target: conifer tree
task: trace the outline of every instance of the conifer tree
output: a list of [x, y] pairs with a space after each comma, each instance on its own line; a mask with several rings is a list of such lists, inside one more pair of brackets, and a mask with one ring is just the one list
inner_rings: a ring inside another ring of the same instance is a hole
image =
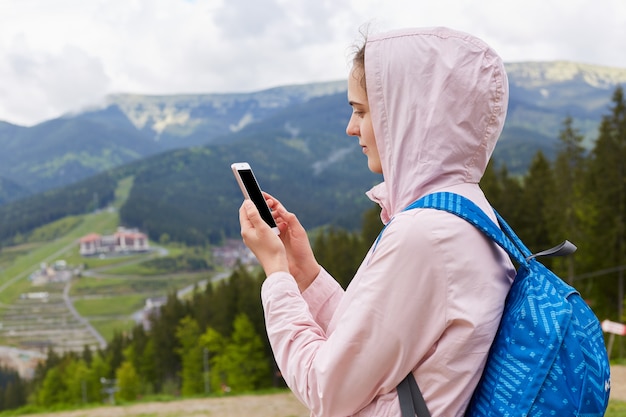
[[213, 297], [208, 301], [212, 306], [211, 311], [210, 326], [225, 336], [229, 336], [232, 332], [232, 328], [234, 320], [237, 314], [237, 308], [239, 295], [237, 291], [243, 286], [239, 284], [242, 281], [248, 281], [250, 274], [244, 266], [240, 265], [237, 269], [234, 270], [227, 280], [223, 280], [219, 282], [214, 290]]
[[182, 367], [181, 374], [182, 385], [181, 392], [183, 396], [202, 393], [204, 389], [202, 361], [203, 363], [203, 348], [198, 342], [200, 335], [200, 329], [197, 322], [189, 316], [185, 316], [180, 322], [176, 331], [176, 336], [180, 346], [177, 351], [181, 358]]
[[8, 410], [17, 408], [26, 404], [27, 400], [27, 382], [21, 378], [17, 371], [8, 368], [0, 367], [0, 410]]
[[624, 268], [626, 263], [626, 105], [622, 87], [618, 87], [613, 94], [610, 114], [604, 116], [599, 127], [599, 135], [592, 153], [586, 193], [589, 197], [588, 227], [587, 234], [591, 262], [586, 267], [588, 271], [607, 271], [606, 275], [596, 276], [593, 280], [601, 298], [596, 308], [601, 309], [601, 314], [609, 314], [621, 321], [624, 320], [623, 312], [624, 292]]
[[153, 341], [154, 351], [154, 359], [158, 367], [156, 367], [155, 392], [161, 392], [165, 383], [172, 384], [178, 386], [177, 382], [180, 369], [180, 357], [176, 354], [176, 350], [179, 346], [178, 341], [175, 336], [176, 329], [181, 319], [187, 315], [187, 308], [178, 298], [176, 293], [171, 293], [168, 297], [166, 303], [155, 316], [151, 322], [151, 337]]
[[131, 343], [124, 351], [124, 357], [132, 363], [139, 376], [141, 388], [140, 392], [146, 394], [154, 393], [154, 387], [156, 384], [156, 363], [154, 347], [154, 342], [145, 331], [142, 325], [138, 325], [133, 328], [132, 332]]
[[383, 226], [380, 216], [381, 210], [379, 205], [376, 204], [364, 213], [361, 230], [361, 239], [363, 243], [363, 247], [362, 251], [363, 257], [369, 248], [375, 241]]
[[[585, 244], [582, 229], [582, 216], [585, 210], [583, 206], [584, 202], [583, 198], [582, 181], [584, 177], [586, 151], [582, 144], [584, 137], [573, 125], [573, 119], [568, 116], [563, 123], [563, 127], [559, 135], [559, 143], [558, 152], [554, 164], [554, 191], [548, 195], [547, 204], [547, 216], [548, 228], [552, 241], [557, 243], [566, 239], [578, 246]], [[553, 265], [557, 274], [564, 277], [569, 283], [573, 284], [575, 273], [575, 260], [579, 254], [562, 258], [555, 258]]]
[[63, 373], [60, 367], [56, 367], [51, 369], [47, 372], [37, 396], [37, 404], [45, 406], [51, 406], [57, 404], [70, 404], [67, 387]]
[[497, 171], [496, 172], [494, 159], [491, 159], [488, 164], [482, 177], [480, 181], [480, 186], [489, 202], [493, 205], [497, 205], [499, 199], [502, 192], [502, 187], [499, 180]]
[[90, 371], [85, 361], [81, 359], [73, 359], [64, 367], [64, 377], [67, 388], [67, 392], [70, 403], [75, 404], [80, 404], [89, 402], [94, 400], [88, 396], [87, 384], [89, 380]]
[[522, 197], [523, 188], [519, 179], [515, 177], [510, 176], [507, 168], [504, 163], [496, 171], [493, 159], [487, 166], [486, 170], [480, 182], [481, 188], [491, 204], [506, 220], [513, 229], [518, 231], [521, 226], [523, 217], [521, 212], [520, 201]]
[[[532, 252], [536, 252], [553, 247], [556, 243], [551, 241], [546, 216], [548, 207], [546, 203], [551, 195], [554, 193], [554, 183], [552, 171], [549, 162], [540, 150], [532, 160], [529, 170], [524, 182], [522, 197], [518, 202], [521, 215], [518, 225], [518, 233], [521, 239]], [[542, 260], [542, 262], [549, 262], [549, 260]]]
[[110, 378], [110, 372], [109, 367], [104, 358], [102, 352], [99, 352], [93, 356], [87, 381], [87, 397], [89, 402], [101, 402], [104, 397], [102, 381], [102, 378]]
[[4, 388], [4, 395], [2, 399], [2, 410], [8, 410], [18, 408], [25, 405], [27, 401], [26, 395], [27, 391], [24, 381], [18, 377], [13, 380], [8, 382]]
[[210, 382], [211, 391], [215, 392], [219, 390], [221, 386], [226, 384], [227, 372], [227, 359], [224, 354], [227, 342], [223, 335], [211, 327], [208, 327], [200, 338], [200, 345], [207, 350], [208, 362], [209, 367], [208, 371], [209, 373], [208, 378]]
[[360, 235], [341, 229], [335, 228], [331, 228], [318, 234], [314, 242], [313, 250], [318, 261], [339, 283], [345, 290], [356, 272], [365, 254], [364, 246]]
[[139, 393], [140, 381], [139, 377], [133, 365], [130, 361], [124, 361], [116, 371], [115, 377], [117, 384], [118, 390], [115, 394], [115, 397], [124, 401], [132, 401], [136, 400]]
[[231, 338], [227, 338], [212, 328], [208, 328], [200, 339], [200, 343], [208, 352], [208, 359], [210, 366], [210, 378], [212, 391], [227, 387], [236, 391], [249, 391], [268, 386], [271, 384], [269, 359], [264, 348], [263, 341], [256, 332], [252, 323], [245, 314], [239, 314], [233, 324], [234, 330]]
[[228, 343], [224, 352], [228, 386], [237, 391], [248, 391], [260, 388], [269, 385], [270, 377], [270, 367], [266, 356], [264, 350], [263, 344], [261, 340], [248, 317], [244, 314], [239, 314], [234, 321], [234, 330], [230, 342]]

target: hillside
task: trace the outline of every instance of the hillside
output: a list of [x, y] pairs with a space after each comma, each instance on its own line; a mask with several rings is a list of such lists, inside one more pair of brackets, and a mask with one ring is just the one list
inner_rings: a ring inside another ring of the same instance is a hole
[[[230, 163], [244, 160], [251, 163], [264, 189], [281, 197], [286, 205], [299, 213], [307, 228], [331, 224], [351, 229], [359, 225], [361, 217], [352, 214], [362, 212], [371, 205], [363, 193], [381, 178], [368, 172], [355, 140], [346, 137], [345, 128], [350, 112], [345, 95], [345, 82], [340, 81], [298, 86], [289, 86], [248, 94], [161, 96], [118, 95], [109, 97], [108, 107], [48, 122], [29, 128], [0, 123], [0, 141], [14, 147], [17, 163], [8, 160], [9, 155], [0, 156], [0, 203], [0, 242], [10, 239], [17, 233], [27, 233], [34, 228], [67, 215], [84, 213], [95, 207], [103, 207], [111, 200], [112, 184], [127, 176], [136, 177], [128, 200], [120, 212], [122, 224], [146, 229], [154, 241], [163, 238], [195, 244], [217, 243], [230, 236], [239, 235], [236, 210], [242, 200], [229, 169]], [[626, 81], [626, 70], [606, 68], [565, 62], [507, 64], [511, 93], [508, 118], [493, 157], [496, 165], [505, 165], [513, 176], [525, 173], [533, 156], [540, 150], [550, 159], [555, 155], [559, 132], [566, 116], [574, 117], [575, 127], [585, 134], [587, 146], [593, 144], [599, 121], [607, 109], [615, 86]], [[27, 194], [53, 185], [57, 188], [23, 198]]]
[[[333, 95], [346, 89], [344, 80], [332, 82], [278, 87], [253, 93], [225, 94], [207, 94], [160, 96], [151, 96], [127, 94], [112, 95], [108, 97], [106, 110], [119, 109], [137, 129], [155, 141], [162, 143], [165, 148], [177, 148], [201, 145], [212, 142], [216, 138], [240, 131], [247, 125], [267, 119], [279, 111], [311, 100], [318, 97]], [[96, 110], [92, 114], [97, 115], [101, 112]]]
[[[117, 185], [114, 199], [106, 210], [99, 210], [85, 215], [65, 217], [35, 230], [27, 240], [17, 245], [1, 248], [0, 257], [0, 344], [25, 348], [39, 348], [54, 347], [57, 352], [82, 351], [86, 345], [96, 349], [105, 347], [115, 332], [131, 329], [135, 324], [135, 314], [143, 309], [148, 299], [157, 299], [215, 277], [216, 272], [198, 257], [187, 254], [180, 248], [167, 249], [154, 247], [150, 252], [127, 256], [81, 257], [78, 252], [78, 239], [92, 232], [111, 236], [119, 225], [118, 208], [125, 203], [133, 178], [126, 178]], [[156, 258], [173, 263], [193, 260], [198, 266], [193, 270], [164, 268], [146, 271], [137, 266]], [[60, 261], [68, 265], [60, 274], [45, 273], [52, 279], [36, 281], [29, 279], [42, 270], [42, 265], [51, 266]]]
[[[0, 188], [0, 204], [31, 194], [67, 185], [101, 172], [169, 150], [201, 146], [233, 143], [244, 129], [261, 136], [267, 136], [267, 122], [282, 113], [287, 113], [284, 129], [292, 134], [303, 131], [307, 125], [314, 126], [325, 134], [341, 139], [345, 138], [344, 128], [347, 122], [346, 85], [344, 79], [332, 82], [286, 86], [255, 92], [231, 94], [196, 94], [161, 96], [122, 94], [109, 96], [104, 107], [91, 109], [29, 127], [0, 122], [0, 144], [4, 151], [0, 157], [0, 176], [15, 186]], [[576, 125], [586, 136], [588, 145], [593, 141], [600, 118], [610, 100], [611, 91], [618, 85], [626, 83], [626, 69], [609, 68], [570, 62], [523, 62], [506, 64], [511, 88], [509, 112], [501, 143], [496, 149], [495, 157], [507, 165], [512, 172], [523, 172], [537, 149], [542, 149], [547, 156], [554, 155], [554, 144], [563, 120], [568, 115], [576, 119]], [[317, 114], [315, 108], [316, 99], [332, 97], [332, 107], [345, 109], [339, 126], [326, 124], [325, 115]]]
[[[158, 240], [164, 232], [171, 238], [197, 244], [208, 240], [215, 244], [225, 236], [239, 236], [237, 211], [243, 199], [230, 170], [230, 163], [238, 161], [249, 161], [256, 173], [261, 186], [268, 192], [280, 197], [287, 206], [299, 213], [306, 227], [334, 224], [353, 229], [360, 225], [360, 216], [354, 217], [354, 211], [361, 212], [372, 205], [363, 192], [381, 179], [368, 171], [356, 141], [334, 135], [316, 126], [320, 117], [324, 118], [326, 128], [342, 129], [342, 121], [349, 109], [337, 104], [336, 95], [312, 100], [308, 105], [296, 106], [265, 121], [242, 129], [229, 144], [173, 151], [147, 160], [138, 174], [128, 201], [120, 213], [123, 222], [137, 225], [148, 231], [153, 239]], [[299, 116], [297, 126], [293, 115], [314, 113], [316, 117]]]

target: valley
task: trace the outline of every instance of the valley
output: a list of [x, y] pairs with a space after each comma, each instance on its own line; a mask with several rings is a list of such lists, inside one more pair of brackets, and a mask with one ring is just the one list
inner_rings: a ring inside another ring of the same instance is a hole
[[[171, 244], [169, 248], [153, 246], [151, 251], [123, 256], [107, 255], [84, 257], [80, 255], [78, 241], [81, 237], [91, 233], [110, 233], [116, 230], [119, 222], [118, 209], [127, 197], [131, 179], [120, 181], [114, 203], [107, 209], [76, 217], [71, 221], [64, 219], [44, 227], [56, 231], [57, 236], [51, 240], [31, 241], [2, 249], [0, 280], [0, 346], [0, 363], [20, 371], [22, 377], [31, 378], [35, 364], [51, 349], [60, 354], [70, 351], [81, 353], [87, 346], [93, 351], [104, 347], [116, 332], [128, 331], [138, 324], [148, 325], [149, 314], [160, 306], [169, 294], [176, 293], [181, 297], [191, 293], [194, 288], [200, 288], [213, 278], [222, 278], [226, 275], [223, 271], [213, 270], [161, 272], [143, 267], [145, 262], [158, 258], [181, 255], [186, 249], [181, 246]], [[59, 263], [66, 265], [67, 274], [63, 279], [33, 280], [34, 273]], [[37, 229], [30, 236], [49, 236], [51, 232]]]

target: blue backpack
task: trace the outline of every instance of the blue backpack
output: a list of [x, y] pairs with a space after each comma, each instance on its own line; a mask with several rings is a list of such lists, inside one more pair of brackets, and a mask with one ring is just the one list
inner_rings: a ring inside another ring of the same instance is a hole
[[[597, 417], [604, 416], [608, 404], [610, 388], [610, 367], [600, 323], [593, 312], [574, 288], [564, 282], [547, 268], [536, 260], [537, 256], [561, 255], [573, 252], [576, 247], [567, 241], [555, 248], [533, 255], [529, 251], [504, 220], [496, 213], [501, 229], [497, 227], [485, 213], [467, 198], [451, 193], [436, 193], [425, 196], [405, 209], [432, 208], [450, 212], [468, 221], [503, 248], [518, 265], [517, 274], [507, 297], [500, 325], [490, 350], [482, 377], [472, 397], [466, 416], [476, 417], [565, 416]], [[425, 417], [429, 414], [413, 375], [409, 374], [397, 388], [403, 415]]]

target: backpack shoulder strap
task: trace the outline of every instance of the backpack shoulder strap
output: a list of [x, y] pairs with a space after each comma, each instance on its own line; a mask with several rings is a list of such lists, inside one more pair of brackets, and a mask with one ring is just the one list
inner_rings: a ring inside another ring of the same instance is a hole
[[474, 203], [468, 199], [460, 195], [448, 192], [439, 192], [424, 196], [407, 207], [404, 211], [419, 208], [430, 208], [437, 209], [449, 212], [458, 216], [469, 222], [494, 241], [501, 247], [514, 259], [521, 265], [527, 264], [526, 258], [532, 256], [530, 252], [504, 220], [496, 213], [501, 229]]
[[568, 255], [576, 251], [577, 247], [567, 240], [552, 248], [533, 254], [531, 252], [497, 211], [493, 209], [498, 221], [499, 227], [472, 201], [458, 194], [447, 192], [439, 192], [424, 196], [407, 207], [404, 211], [416, 208], [430, 208], [442, 210], [452, 213], [471, 223], [482, 232], [493, 240], [501, 247], [520, 265], [527, 265], [529, 261], [540, 256], [561, 256]]

